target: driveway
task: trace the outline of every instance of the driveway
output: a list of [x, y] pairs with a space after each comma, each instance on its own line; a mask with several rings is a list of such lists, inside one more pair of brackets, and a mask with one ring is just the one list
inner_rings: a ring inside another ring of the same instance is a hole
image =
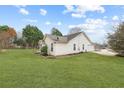
[[114, 56], [118, 53], [112, 51], [111, 49], [102, 49], [98, 51], [95, 51], [93, 52], [99, 54], [104, 55], [110, 56]]

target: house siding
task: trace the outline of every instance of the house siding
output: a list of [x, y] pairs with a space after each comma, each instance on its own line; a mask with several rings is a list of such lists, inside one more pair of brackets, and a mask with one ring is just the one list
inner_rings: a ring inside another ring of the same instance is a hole
[[[48, 47], [48, 52], [47, 50], [48, 55], [55, 55], [55, 46], [54, 41], [49, 38], [47, 38], [46, 37], [45, 42]], [[51, 51], [51, 45], [53, 42], [53, 51]]]
[[[59, 56], [60, 55], [64, 55], [77, 53], [84, 52], [93, 51], [94, 49], [94, 47], [90, 41], [85, 37], [83, 33], [82, 33], [78, 35], [74, 38], [73, 39], [66, 43], [58, 43], [50, 38], [48, 37], [47, 37], [44, 39], [46, 44], [48, 47], [48, 55]], [[53, 43], [53, 51], [51, 51], [51, 43]], [[76, 46], [76, 50], [74, 50], [74, 43]], [[84, 48], [83, 46], [84, 44]]]
[[[76, 37], [71, 40], [67, 43], [56, 43], [54, 46], [55, 50], [54, 51], [54, 56], [63, 55], [72, 54], [77, 53], [84, 52], [88, 51], [86, 52], [91, 51], [95, 50], [94, 49], [93, 45], [92, 45], [86, 37], [81, 33], [82, 34], [80, 34]], [[73, 50], [73, 45], [76, 44], [76, 50]], [[84, 45], [84, 50], [83, 47], [83, 43]]]

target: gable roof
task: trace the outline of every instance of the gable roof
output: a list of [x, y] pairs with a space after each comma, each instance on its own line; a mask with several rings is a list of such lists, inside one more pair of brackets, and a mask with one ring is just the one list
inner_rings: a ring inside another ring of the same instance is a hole
[[67, 43], [68, 39], [67, 41], [67, 37], [62, 36], [58, 36], [54, 35], [46, 34], [46, 37], [48, 37], [54, 41], [62, 43]]
[[59, 43], [67, 43], [68, 42], [80, 34], [83, 33], [83, 35], [87, 38], [90, 43], [92, 43], [85, 33], [83, 32], [78, 32], [76, 33], [62, 36], [58, 36], [54, 35], [46, 34], [46, 37], [48, 37], [54, 41], [58, 42]]
[[76, 33], [63, 36], [68, 38], [66, 39], [69, 41], [74, 38], [78, 35], [82, 33], [83, 32], [78, 32]]

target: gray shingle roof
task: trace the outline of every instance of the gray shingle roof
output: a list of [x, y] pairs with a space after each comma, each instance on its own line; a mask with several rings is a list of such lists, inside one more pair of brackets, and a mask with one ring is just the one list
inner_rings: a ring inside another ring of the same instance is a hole
[[69, 41], [74, 38], [81, 33], [83, 32], [78, 32], [73, 34], [67, 35], [64, 36], [67, 37], [68, 42]]
[[47, 34], [46, 37], [48, 37], [53, 40], [59, 43], [66, 43], [80, 34], [83, 33], [86, 38], [91, 42], [84, 32], [78, 32], [76, 33], [62, 36], [59, 36]]
[[46, 37], [48, 37], [53, 40], [57, 42], [64, 43], [68, 42], [67, 37], [61, 36], [51, 35], [47, 34]]

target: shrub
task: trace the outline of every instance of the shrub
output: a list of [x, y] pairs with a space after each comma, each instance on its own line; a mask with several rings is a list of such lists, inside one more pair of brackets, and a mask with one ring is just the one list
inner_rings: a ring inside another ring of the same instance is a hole
[[46, 56], [48, 55], [47, 52], [48, 47], [46, 45], [42, 47], [41, 50], [41, 55]]

